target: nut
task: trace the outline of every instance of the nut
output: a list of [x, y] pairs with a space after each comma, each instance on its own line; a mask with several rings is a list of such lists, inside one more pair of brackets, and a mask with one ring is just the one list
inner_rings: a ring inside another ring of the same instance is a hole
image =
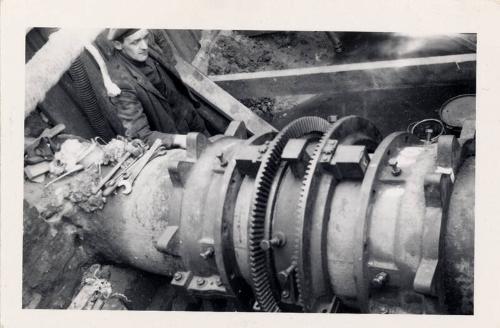
[[263, 239], [260, 243], [260, 245], [261, 249], [266, 250], [270, 249], [272, 247], [279, 247], [277, 248], [284, 246], [286, 242], [286, 237], [283, 233], [279, 232], [277, 234], [273, 236], [270, 240]]
[[183, 274], [179, 272], [176, 272], [174, 275], [174, 279], [175, 281], [179, 281], [183, 278]]
[[395, 158], [391, 158], [388, 162], [388, 165], [391, 166], [392, 170], [391, 172], [393, 176], [399, 176], [401, 174], [402, 170], [398, 167], [398, 163], [396, 159]]
[[381, 287], [385, 286], [389, 279], [389, 274], [385, 272], [380, 272], [372, 279], [371, 283], [372, 287], [379, 288], [383, 288]]

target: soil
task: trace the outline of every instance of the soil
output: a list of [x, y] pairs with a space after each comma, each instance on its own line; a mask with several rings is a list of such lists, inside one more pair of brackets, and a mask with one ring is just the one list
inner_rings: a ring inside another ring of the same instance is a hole
[[274, 70], [320, 66], [328, 65], [334, 62], [336, 53], [332, 43], [324, 32], [270, 32], [251, 36], [247, 36], [236, 30], [226, 35], [221, 35], [211, 50], [208, 71], [209, 75], [216, 75]]
[[[337, 54], [332, 42], [324, 32], [263, 32], [262, 34], [248, 33], [241, 31], [229, 31], [221, 34], [212, 48], [209, 57], [208, 75], [218, 75], [287, 69], [313, 67], [330, 65], [336, 61]], [[311, 97], [311, 95], [303, 95], [299, 96], [289, 96], [239, 99], [243, 104], [265, 120], [271, 122], [276, 113], [288, 110]]]

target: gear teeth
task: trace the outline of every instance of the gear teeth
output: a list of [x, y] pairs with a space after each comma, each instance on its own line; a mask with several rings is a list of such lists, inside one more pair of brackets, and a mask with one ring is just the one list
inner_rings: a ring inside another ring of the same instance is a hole
[[323, 132], [327, 130], [329, 125], [326, 120], [316, 117], [303, 117], [292, 122], [281, 131], [269, 145], [267, 152], [265, 153], [255, 181], [256, 186], [252, 203], [249, 230], [249, 238], [250, 252], [249, 256], [251, 271], [251, 282], [255, 295], [257, 301], [263, 311], [272, 312], [279, 312], [280, 309], [271, 289], [271, 278], [268, 273], [266, 253], [260, 247], [259, 243], [263, 239], [265, 229], [267, 204], [272, 183], [279, 167], [281, 161], [280, 157], [286, 144], [290, 138], [297, 138], [313, 132]]
[[338, 125], [334, 124], [325, 132], [315, 147], [312, 155], [306, 169], [302, 184], [296, 214], [296, 232], [294, 250], [292, 261], [298, 264], [295, 269], [297, 280], [298, 300], [304, 310], [308, 310], [308, 304], [304, 299], [305, 290], [309, 290], [309, 286], [304, 286], [305, 280], [305, 275], [303, 262], [305, 254], [302, 254], [303, 246], [304, 226], [306, 220], [311, 219], [306, 216], [306, 208], [311, 185], [318, 166], [318, 162], [322, 151], [326, 143], [331, 137]]

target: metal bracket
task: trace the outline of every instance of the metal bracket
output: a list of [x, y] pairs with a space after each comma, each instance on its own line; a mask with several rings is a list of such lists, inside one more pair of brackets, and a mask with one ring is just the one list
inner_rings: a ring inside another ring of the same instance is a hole
[[191, 168], [194, 164], [194, 162], [183, 160], [177, 161], [173, 160], [168, 163], [168, 171], [169, 175], [174, 187], [182, 187], [185, 183], [188, 175]]
[[195, 133], [188, 133], [186, 137], [186, 148], [187, 160], [195, 162], [200, 156], [203, 151], [207, 146], [211, 142], [201, 133], [193, 132]]
[[262, 157], [267, 150], [267, 145], [254, 145], [243, 147], [240, 151], [235, 154], [234, 158], [236, 162], [236, 167], [242, 174], [252, 176], [256, 176], [256, 175], [261, 164]]
[[289, 304], [296, 304], [297, 300], [298, 292], [296, 286], [296, 276], [295, 278], [296, 270], [296, 265], [292, 264], [287, 269], [283, 270], [278, 273], [278, 280], [282, 291], [281, 294], [281, 302]]
[[174, 274], [172, 281], [171, 279], [171, 285], [178, 287], [185, 288], [188, 286], [191, 281], [193, 277], [193, 275], [191, 271], [184, 272], [180, 271], [179, 271]]
[[153, 242], [156, 249], [162, 252], [168, 253], [172, 253], [173, 252], [168, 252], [169, 245], [176, 232], [177, 232], [179, 227], [177, 226], [167, 226], [167, 227], [164, 231], [159, 237], [158, 239]]
[[437, 166], [443, 168], [451, 168], [455, 172], [456, 172], [461, 162], [461, 147], [459, 143], [455, 137], [451, 135], [443, 135], [438, 138], [437, 153]]
[[225, 297], [228, 296], [227, 291], [223, 283], [218, 275], [214, 275], [206, 277], [195, 276], [191, 279], [187, 287], [187, 291], [192, 294], [197, 296], [206, 297], [221, 296]]
[[445, 212], [450, 195], [452, 182], [449, 175], [440, 173], [431, 173], [426, 176], [424, 180], [425, 206], [424, 230], [422, 238], [422, 258], [416, 273], [413, 285], [415, 291], [424, 294], [431, 295], [435, 295], [434, 284], [434, 280], [438, 266], [440, 251], [440, 241], [443, 227], [445, 226]]
[[300, 178], [304, 176], [308, 164], [310, 160], [309, 154], [305, 151], [308, 140], [306, 139], [293, 139], [289, 139], [282, 152], [281, 157], [283, 160], [287, 161], [291, 164], [291, 168], [293, 173], [295, 177]]
[[363, 178], [369, 164], [370, 160], [365, 146], [349, 145], [338, 145], [327, 167], [330, 172], [332, 172], [337, 180], [348, 179], [359, 179]]

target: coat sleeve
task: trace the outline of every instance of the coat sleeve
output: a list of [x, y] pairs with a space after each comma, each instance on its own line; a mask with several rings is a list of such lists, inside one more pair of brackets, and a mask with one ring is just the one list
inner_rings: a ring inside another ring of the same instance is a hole
[[205, 122], [203, 118], [201, 116], [195, 109], [191, 109], [190, 114], [188, 117], [188, 125], [192, 131], [200, 132], [206, 135], [206, 136], [210, 136], [206, 128]]
[[142, 105], [137, 96], [136, 90], [129, 84], [125, 82], [121, 82], [119, 85], [121, 92], [118, 96], [111, 98], [111, 101], [115, 106], [117, 110], [117, 115], [121, 122], [124, 128], [126, 137], [133, 138], [139, 138], [151, 145], [157, 138], [161, 139], [164, 144], [168, 146], [172, 145], [174, 137], [172, 134], [163, 133], [156, 131], [152, 131], [149, 124]]

